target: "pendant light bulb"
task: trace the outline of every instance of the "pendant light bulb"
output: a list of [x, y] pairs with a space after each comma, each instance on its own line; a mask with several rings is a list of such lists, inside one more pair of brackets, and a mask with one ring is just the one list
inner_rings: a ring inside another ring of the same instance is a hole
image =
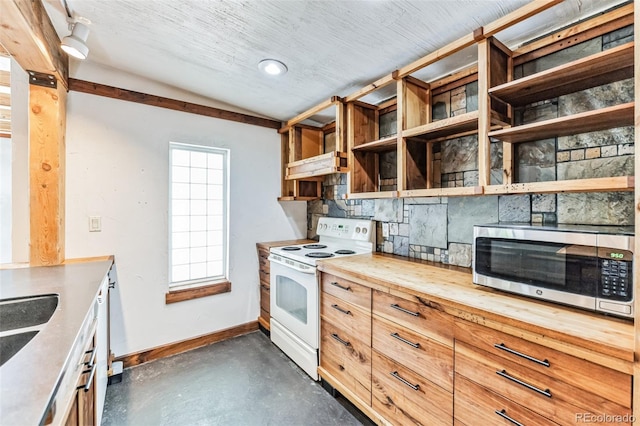
[[61, 48], [69, 55], [82, 60], [86, 59], [89, 52], [89, 49], [86, 43], [90, 31], [88, 27], [82, 23], [76, 21], [73, 25], [72, 33], [64, 38], [61, 43]]

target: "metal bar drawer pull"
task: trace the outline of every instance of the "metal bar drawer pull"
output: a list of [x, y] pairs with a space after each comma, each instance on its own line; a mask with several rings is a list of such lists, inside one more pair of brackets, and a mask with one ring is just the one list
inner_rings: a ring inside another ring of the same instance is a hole
[[400, 376], [397, 371], [390, 372], [390, 374], [398, 380], [407, 386], [413, 389], [414, 390], [419, 390], [419, 384], [414, 385], [405, 379]]
[[337, 282], [330, 282], [331, 285], [339, 288], [346, 291], [351, 291], [351, 287], [350, 286], [346, 286], [346, 287], [341, 285]]
[[415, 348], [420, 348], [420, 344], [411, 342], [403, 338], [396, 332], [389, 334], [393, 337], [408, 345], [409, 345]]
[[496, 375], [497, 374], [526, 388], [532, 390], [545, 396], [551, 398], [552, 396], [549, 389], [543, 390], [516, 378], [508, 374], [505, 369], [501, 371], [496, 371]]
[[331, 336], [334, 339], [345, 346], [351, 346], [350, 342], [344, 340], [339, 337], [336, 333], [332, 333]]
[[536, 363], [542, 365], [546, 367], [550, 367], [550, 363], [547, 359], [541, 360], [514, 350], [507, 347], [503, 342], [499, 344], [494, 344], [494, 347], [501, 350]]
[[351, 315], [351, 311], [347, 310], [344, 309], [340, 307], [336, 304], [332, 304], [331, 307], [337, 310], [342, 313], [347, 315]]
[[419, 312], [414, 312], [401, 307], [397, 304], [391, 304], [390, 306], [394, 309], [395, 309], [413, 316], [417, 317], [420, 315]]
[[505, 419], [513, 424], [517, 426], [524, 426], [523, 424], [517, 421], [506, 414], [506, 410], [503, 409], [499, 411], [497, 410], [495, 410], [495, 414], [496, 414]]

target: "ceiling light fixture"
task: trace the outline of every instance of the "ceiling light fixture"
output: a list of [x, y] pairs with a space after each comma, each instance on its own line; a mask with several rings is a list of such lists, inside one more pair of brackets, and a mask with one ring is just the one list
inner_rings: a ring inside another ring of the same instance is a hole
[[82, 60], [86, 59], [89, 52], [89, 47], [85, 44], [89, 35], [89, 28], [85, 25], [79, 22], [75, 22], [73, 25], [71, 34], [63, 38], [61, 44], [61, 48], [69, 55]]
[[259, 62], [258, 67], [260, 71], [264, 73], [269, 75], [274, 76], [285, 74], [288, 70], [287, 66], [283, 62], [273, 59], [264, 59]]

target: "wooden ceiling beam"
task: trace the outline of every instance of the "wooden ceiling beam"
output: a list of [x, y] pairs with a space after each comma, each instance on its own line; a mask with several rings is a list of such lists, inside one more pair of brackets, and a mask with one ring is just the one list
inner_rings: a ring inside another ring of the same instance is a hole
[[245, 114], [168, 98], [119, 88], [97, 83], [70, 78], [69, 81], [69, 90], [126, 101], [134, 102], [147, 105], [195, 114], [252, 125], [275, 129], [279, 129], [283, 123], [279, 121]]
[[64, 87], [68, 87], [68, 57], [62, 50], [60, 46], [60, 40], [45, 10], [41, 0], [1, 0], [0, 5], [0, 43], [23, 69], [53, 75]]

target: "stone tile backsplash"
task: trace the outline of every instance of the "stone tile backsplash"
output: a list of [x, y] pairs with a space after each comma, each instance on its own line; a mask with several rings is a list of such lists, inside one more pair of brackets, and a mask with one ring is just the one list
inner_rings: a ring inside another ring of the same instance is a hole
[[[561, 223], [599, 225], [632, 225], [634, 220], [633, 192], [512, 195], [495, 196], [406, 198], [346, 200], [347, 174], [336, 174], [324, 178], [323, 199], [308, 202], [308, 237], [314, 238], [318, 217], [325, 216], [373, 219], [377, 221], [377, 251], [467, 267], [471, 267], [473, 224], [504, 222]], [[634, 174], [634, 130], [629, 127], [518, 144], [515, 153], [515, 175], [518, 182], [528, 182], [630, 175]], [[513, 110], [516, 124], [525, 124], [634, 100], [634, 81], [630, 79]], [[477, 136], [469, 136], [434, 144], [434, 186], [449, 187], [474, 186], [478, 184]], [[630, 26], [520, 66], [515, 71], [516, 77], [526, 76], [633, 40], [633, 30]], [[477, 82], [434, 97], [434, 121], [477, 109]], [[380, 158], [381, 188], [392, 190], [396, 188], [396, 152]], [[502, 183], [502, 143], [496, 141], [491, 147], [492, 184]], [[395, 134], [396, 119], [394, 113], [385, 117], [380, 133]]]

